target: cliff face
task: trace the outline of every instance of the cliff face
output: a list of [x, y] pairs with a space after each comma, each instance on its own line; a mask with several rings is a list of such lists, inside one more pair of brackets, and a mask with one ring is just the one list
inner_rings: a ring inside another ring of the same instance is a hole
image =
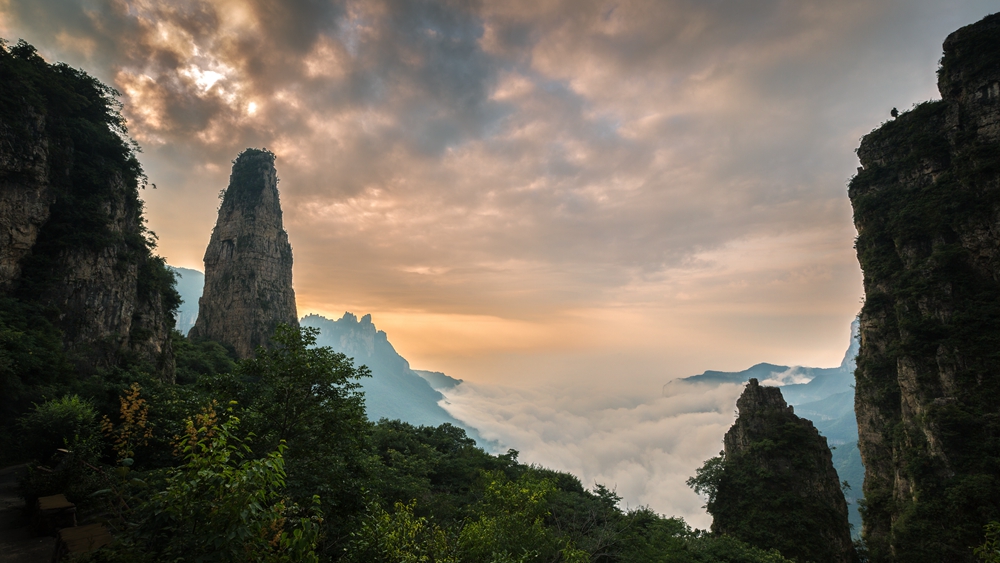
[[764, 549], [776, 548], [786, 557], [802, 561], [847, 563], [855, 560], [848, 520], [847, 507], [827, 443], [810, 421], [797, 417], [784, 400], [778, 387], [761, 387], [756, 379], [751, 379], [737, 403], [739, 416], [724, 438], [724, 469], [715, 496], [707, 507], [713, 518], [712, 531], [730, 535]]
[[8, 288], [20, 275], [21, 270], [20, 261], [29, 253], [37, 238], [40, 229], [48, 219], [50, 206], [54, 201], [54, 191], [49, 184], [47, 155], [49, 143], [45, 131], [45, 119], [28, 106], [21, 108], [9, 118], [0, 122], [0, 224], [7, 226], [0, 233], [0, 288]]
[[298, 326], [292, 279], [292, 250], [283, 227], [273, 154], [265, 150], [247, 149], [238, 156], [234, 163], [229, 186], [224, 195], [217, 222], [205, 254], [205, 283], [196, 323], [189, 333], [189, 337], [211, 339], [232, 347], [240, 358], [252, 357], [257, 346], [268, 346], [274, 330], [279, 323]]
[[79, 70], [46, 64], [29, 45], [21, 44], [8, 50], [0, 47], [0, 260], [0, 296], [7, 298], [4, 307], [22, 306], [45, 311], [43, 317], [60, 331], [63, 346], [80, 371], [139, 362], [171, 381], [175, 369], [169, 339], [177, 297], [162, 260], [151, 253], [154, 244], [145, 229], [138, 189], [144, 178], [132, 150], [122, 138], [124, 122], [115, 110], [111, 90]]
[[866, 467], [864, 533], [873, 561], [974, 561], [970, 547], [982, 543], [982, 525], [1000, 517], [1000, 337], [1000, 14], [953, 32], [945, 41], [938, 86], [943, 100], [920, 105], [864, 137], [858, 152], [863, 167], [848, 187], [859, 235], [856, 244], [867, 299], [861, 313], [861, 346], [857, 362], [855, 407], [859, 430], [859, 447]]

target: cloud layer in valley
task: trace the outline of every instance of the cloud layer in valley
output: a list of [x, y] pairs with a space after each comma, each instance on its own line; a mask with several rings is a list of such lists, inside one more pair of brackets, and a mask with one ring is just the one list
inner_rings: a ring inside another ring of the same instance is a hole
[[456, 418], [479, 429], [482, 436], [499, 444], [501, 449], [512, 448], [519, 451], [521, 461], [573, 473], [591, 490], [597, 482], [617, 491], [625, 507], [649, 506], [660, 513], [682, 517], [692, 526], [707, 529], [712, 521], [702, 507], [706, 501], [686, 486], [685, 482], [705, 460], [718, 454], [722, 447], [722, 436], [735, 419], [735, 401], [744, 386], [733, 384], [710, 387], [678, 383], [668, 386], [670, 394], [654, 398], [611, 394], [596, 396], [584, 389], [546, 386], [513, 388], [491, 385], [465, 383], [447, 392], [445, 407]]

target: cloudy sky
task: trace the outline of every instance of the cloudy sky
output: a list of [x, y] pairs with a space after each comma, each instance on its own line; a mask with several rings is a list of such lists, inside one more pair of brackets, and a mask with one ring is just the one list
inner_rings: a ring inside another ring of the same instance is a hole
[[143, 147], [142, 163], [157, 189], [145, 191], [149, 221], [170, 264], [199, 269], [233, 157], [246, 146], [267, 147], [276, 153], [286, 225], [295, 252], [295, 283], [300, 313], [370, 313], [412, 364], [479, 381], [588, 376], [659, 382], [708, 369], [740, 369], [756, 362], [823, 365], [838, 364], [862, 291], [846, 184], [858, 164], [853, 151], [861, 136], [899, 109], [936, 96], [935, 71], [946, 33], [987, 15], [994, 3], [980, 0], [706, 1], [702, 0], [441, 2], [416, 0], [0, 0], [0, 38], [29, 40], [45, 57], [81, 67], [121, 91], [131, 134]]
[[855, 170], [858, 138], [888, 119], [890, 109], [937, 97], [935, 73], [945, 35], [995, 10], [995, 2], [982, 0], [649, 0], [645, 1], [511, 0], [500, 2], [399, 0], [0, 0], [0, 38], [32, 42], [46, 58], [80, 67], [121, 91], [131, 134], [143, 146], [142, 163], [155, 188], [144, 191], [149, 221], [170, 264], [199, 269], [232, 160], [244, 147], [266, 147], [276, 153], [285, 223], [295, 254], [295, 286], [300, 314], [369, 313], [414, 367], [444, 371], [469, 383], [449, 407], [458, 417], [540, 462], [620, 487], [627, 499], [706, 523], [697, 498], [680, 484], [698, 462], [716, 451], [738, 388], [659, 398], [663, 382], [709, 369], [739, 370], [758, 362], [831, 366], [839, 363], [863, 295], [846, 184]]

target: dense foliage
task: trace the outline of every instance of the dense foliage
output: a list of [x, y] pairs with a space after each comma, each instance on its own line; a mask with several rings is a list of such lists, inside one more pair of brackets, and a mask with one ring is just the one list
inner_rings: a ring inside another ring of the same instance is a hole
[[[83, 389], [80, 396], [61, 396], [42, 403], [20, 420], [26, 437], [22, 451], [55, 469], [24, 482], [28, 496], [66, 492], [80, 507], [80, 521], [102, 520], [113, 528], [116, 543], [90, 557], [96, 561], [171, 561], [181, 554], [188, 561], [341, 561], [540, 562], [544, 561], [715, 562], [785, 562], [776, 551], [764, 551], [729, 537], [691, 530], [680, 518], [664, 518], [645, 508], [622, 510], [617, 494], [599, 485], [589, 492], [575, 476], [521, 463], [515, 450], [499, 455], [487, 453], [456, 426], [418, 427], [399, 421], [368, 422], [357, 382], [369, 372], [331, 349], [314, 347], [315, 330], [280, 327], [275, 337], [276, 346], [238, 363], [225, 373], [212, 372], [219, 350], [175, 336], [184, 365], [209, 367], [186, 384], [168, 384], [140, 372], [117, 371]], [[53, 446], [70, 452], [52, 458]], [[104, 433], [94, 432], [99, 418]]]
[[[0, 390], [0, 424], [7, 426], [13, 423], [17, 415], [25, 412], [33, 403], [52, 397], [56, 389], [63, 389], [75, 379], [72, 367], [62, 348], [62, 334], [50, 320], [52, 311], [36, 303], [27, 303], [12, 297], [0, 297]], [[11, 452], [10, 448], [0, 442], [0, 452]], [[0, 440], [9, 437], [3, 433]]]

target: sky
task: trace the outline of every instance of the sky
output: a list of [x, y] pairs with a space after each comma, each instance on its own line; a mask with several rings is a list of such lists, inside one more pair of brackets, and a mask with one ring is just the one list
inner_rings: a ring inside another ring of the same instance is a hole
[[33, 43], [46, 58], [79, 67], [118, 89], [152, 187], [143, 191], [150, 228], [159, 236], [159, 251], [171, 265], [203, 269], [202, 259], [233, 158], [245, 147], [265, 147], [276, 153], [285, 223], [295, 255], [294, 282], [300, 314], [370, 313], [412, 364], [474, 381], [501, 382], [607, 377], [608, 371], [656, 389], [663, 381], [709, 369], [741, 369], [757, 362], [836, 366], [863, 295], [846, 186], [858, 163], [854, 151], [861, 136], [889, 118], [889, 110], [936, 97], [935, 72], [946, 34], [989, 13], [994, 3], [974, 0], [717, 1], [689, 0], [610, 1], [234, 0], [0, 0], [0, 37]]

